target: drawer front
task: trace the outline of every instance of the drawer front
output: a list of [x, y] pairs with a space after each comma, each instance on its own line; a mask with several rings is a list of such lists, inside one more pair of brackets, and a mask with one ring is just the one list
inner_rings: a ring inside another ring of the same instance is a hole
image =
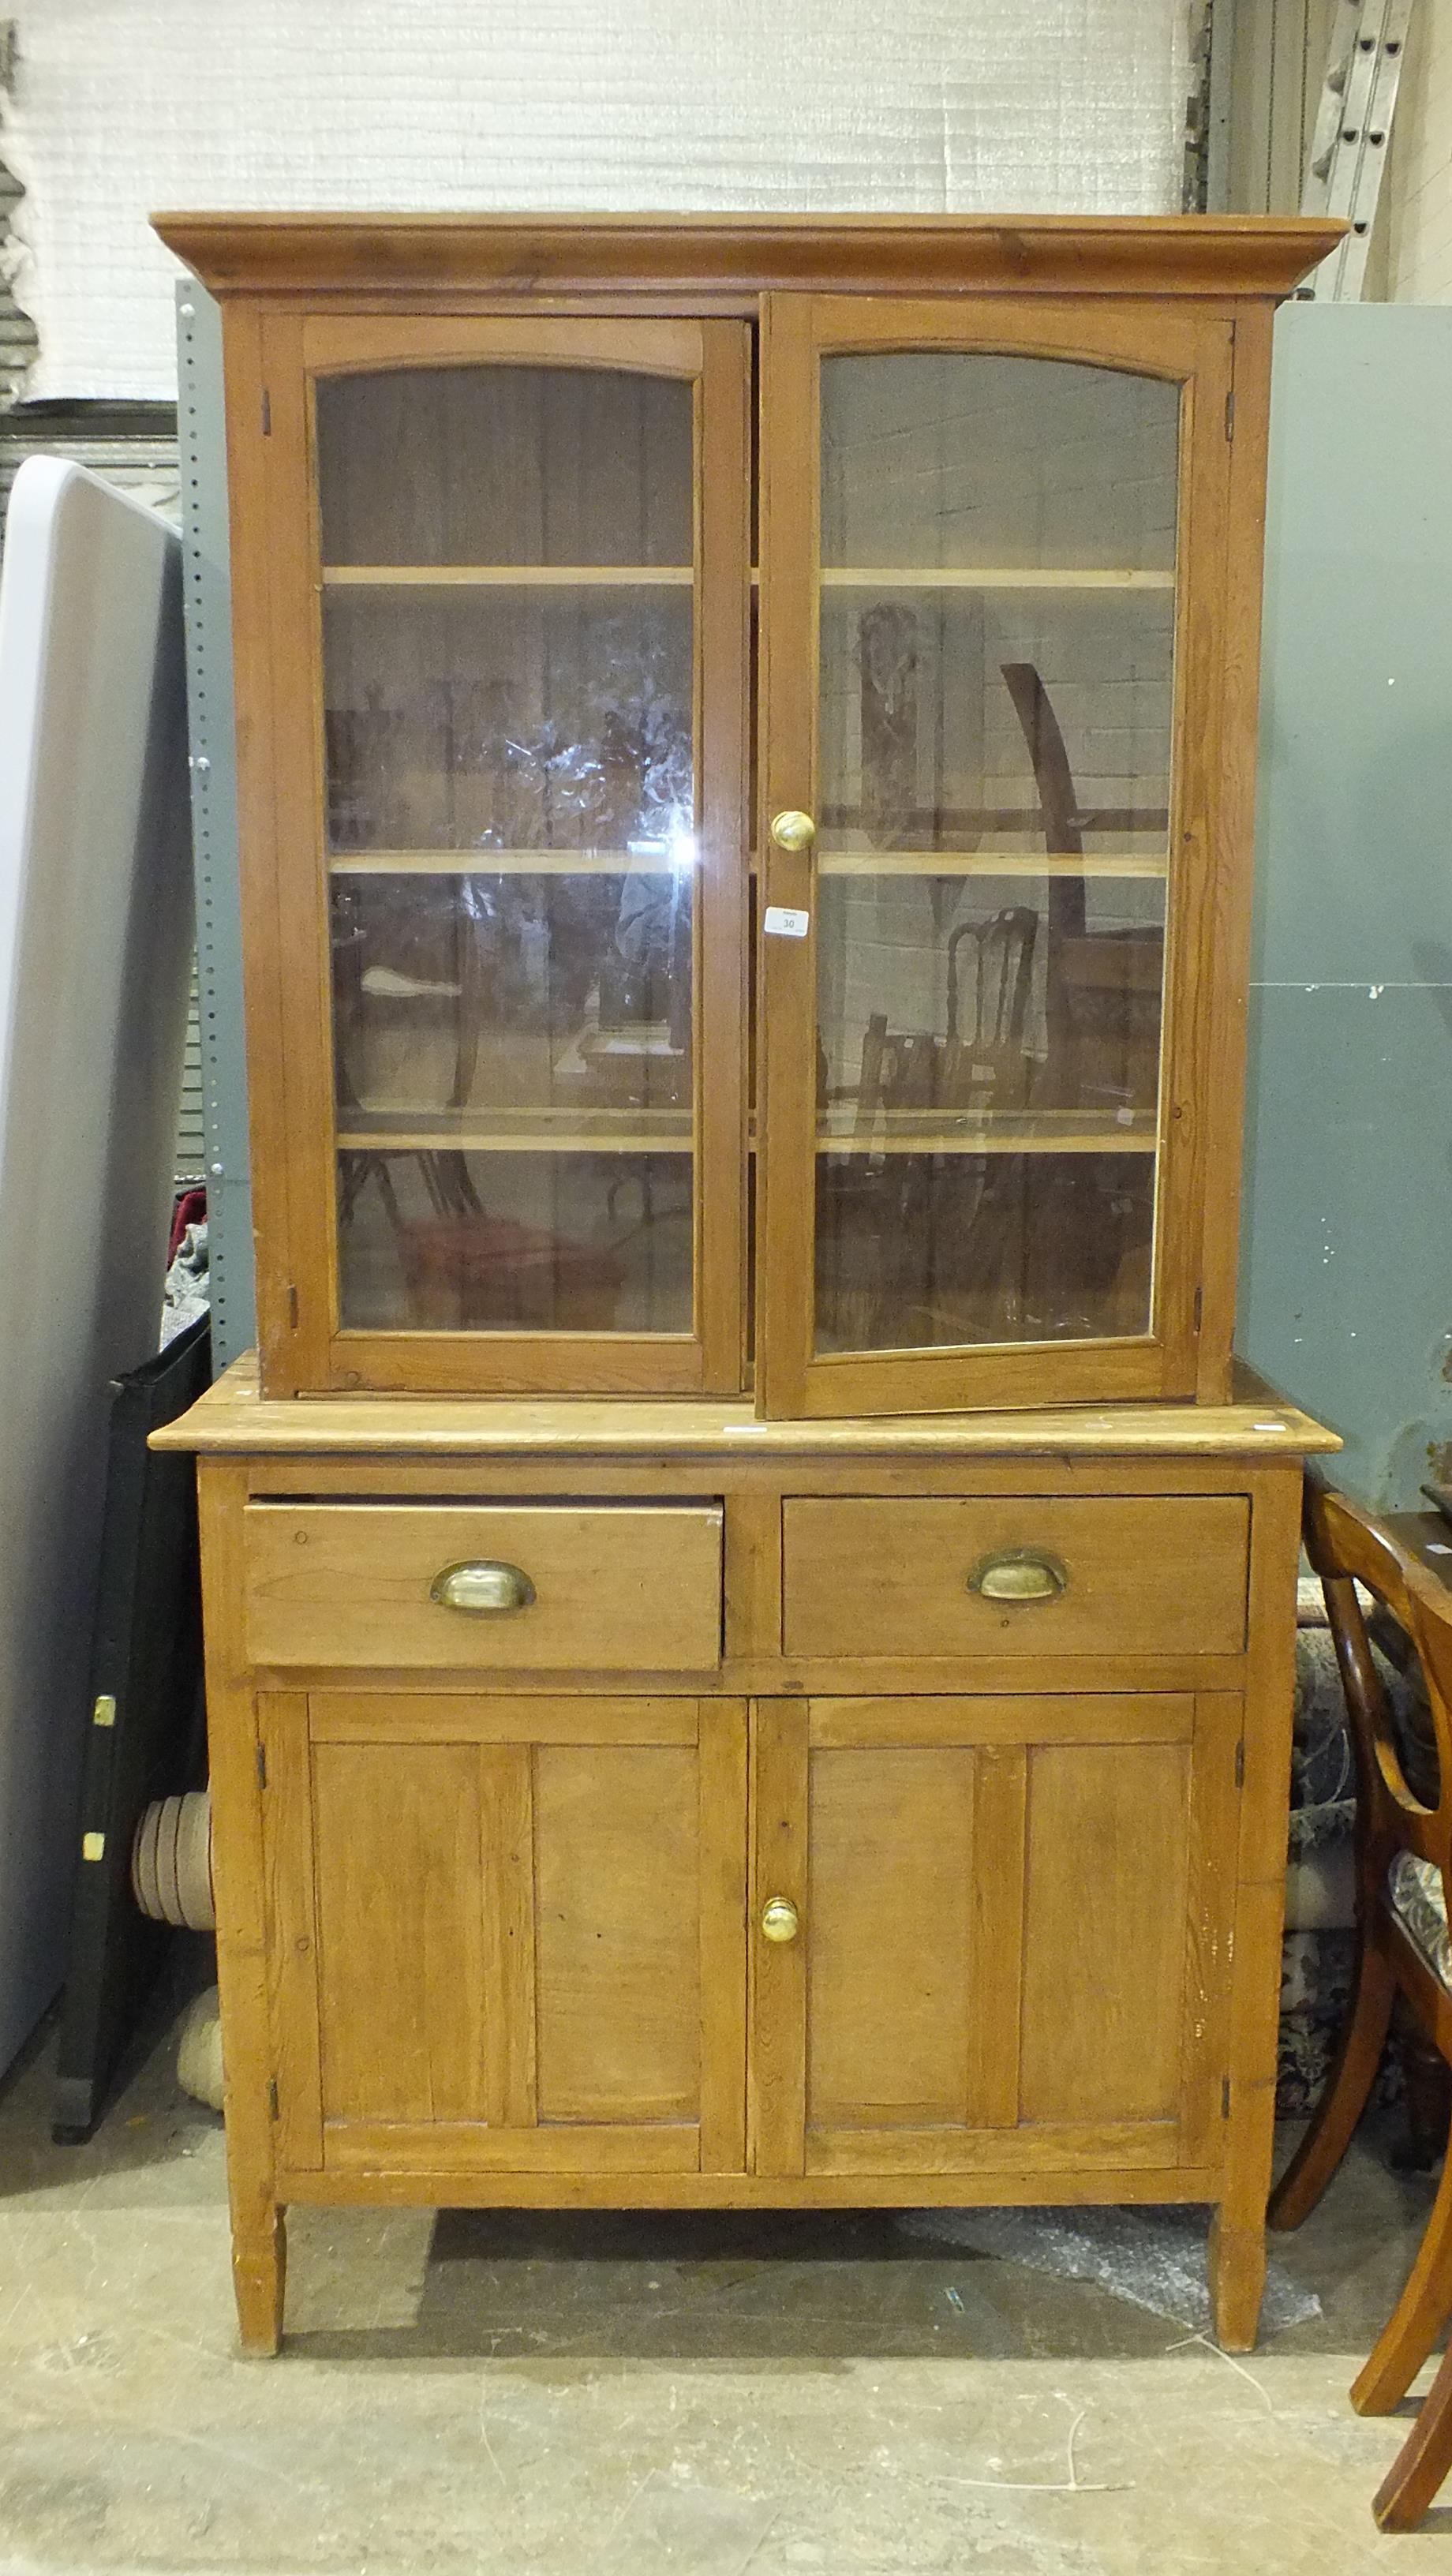
[[[897, 1657], [968, 1654], [1236, 1653], [1245, 1645], [1250, 1504], [1242, 1497], [1033, 1498], [1007, 1497], [797, 1499], [784, 1503], [784, 1645], [796, 1657]], [[1032, 1587], [1019, 1597], [993, 1597], [1015, 1583]]]
[[[722, 1513], [718, 1505], [471, 1507], [253, 1504], [246, 1511], [247, 1650], [254, 1664], [351, 1668], [430, 1667], [510, 1673], [563, 1670], [706, 1673], [720, 1666], [722, 1638]], [[451, 1573], [453, 1602], [436, 1596]]]

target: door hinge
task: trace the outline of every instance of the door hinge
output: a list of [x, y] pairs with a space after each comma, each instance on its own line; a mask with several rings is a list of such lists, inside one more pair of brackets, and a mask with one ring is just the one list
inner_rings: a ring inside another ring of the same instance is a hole
[[270, 392], [264, 388], [261, 397], [261, 436], [268, 437], [271, 433], [271, 419]]
[[265, 1747], [260, 1743], [256, 1746], [256, 1769], [259, 1788], [265, 1790], [267, 1785], [267, 1768]]
[[1222, 2119], [1228, 2119], [1230, 2115], [1231, 2097], [1231, 2079], [1227, 2076], [1222, 2079], [1221, 2100], [1221, 2113]]
[[1234, 1774], [1236, 1789], [1243, 1789], [1245, 1778], [1245, 1746], [1243, 1739], [1236, 1746]]
[[268, 2096], [269, 2116], [271, 2121], [277, 2122], [280, 2116], [279, 2107], [278, 2087], [276, 2079], [271, 2079], [268, 2086]]
[[1235, 418], [1235, 396], [1233, 388], [1227, 392], [1225, 403], [1225, 437], [1227, 441], [1233, 441]]

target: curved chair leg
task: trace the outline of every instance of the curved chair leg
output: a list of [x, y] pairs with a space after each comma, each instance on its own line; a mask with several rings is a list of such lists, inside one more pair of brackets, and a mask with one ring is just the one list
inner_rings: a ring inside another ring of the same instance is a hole
[[1396, 1991], [1394, 1973], [1382, 1953], [1363, 1942], [1357, 1961], [1351, 2004], [1326, 2088], [1313, 2120], [1270, 2200], [1266, 2220], [1270, 2227], [1284, 2231], [1298, 2226], [1316, 2204], [1342, 2160], [1367, 2101], [1383, 2052]]
[[1415, 2423], [1373, 2501], [1373, 2516], [1379, 2528], [1400, 2533], [1414, 2529], [1421, 2521], [1452, 2465], [1452, 2352], [1445, 2354]]
[[1386, 2414], [1399, 2403], [1428, 2355], [1452, 2308], [1452, 2154], [1450, 2150], [1419, 2250], [1396, 2308], [1351, 2390], [1351, 2402], [1360, 2414]]

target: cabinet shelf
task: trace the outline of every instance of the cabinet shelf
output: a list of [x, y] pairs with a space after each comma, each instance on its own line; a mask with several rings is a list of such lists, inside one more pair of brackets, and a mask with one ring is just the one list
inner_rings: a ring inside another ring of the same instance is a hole
[[850, 566], [821, 568], [820, 579], [822, 589], [1043, 589], [1062, 591], [1174, 591], [1176, 576], [1174, 569], [1007, 567]]
[[323, 587], [475, 587], [482, 588], [691, 587], [696, 576], [691, 565], [408, 565], [325, 565], [320, 569]]
[[816, 867], [822, 877], [903, 874], [926, 877], [983, 876], [994, 878], [1104, 878], [1166, 880], [1168, 873], [1168, 854], [1122, 852], [1087, 855], [981, 851], [963, 852], [928, 850], [820, 851]]
[[431, 1110], [427, 1108], [346, 1110], [340, 1113], [337, 1151], [381, 1154], [398, 1152], [679, 1154], [688, 1156], [693, 1150], [692, 1122], [689, 1111], [571, 1108], [554, 1111], [544, 1107], [511, 1112]]
[[829, 1120], [817, 1128], [817, 1155], [1012, 1154], [1154, 1154], [1158, 1143], [1156, 1120], [1151, 1113], [1138, 1113], [1133, 1124], [1108, 1123], [1100, 1113], [1061, 1111], [992, 1113], [979, 1118], [940, 1110], [874, 1112], [871, 1125], [860, 1130], [844, 1123], [839, 1132]]
[[666, 856], [645, 858], [629, 851], [581, 851], [477, 848], [464, 850], [440, 849], [383, 850], [331, 854], [327, 864], [332, 876], [424, 874], [428, 875], [489, 876], [494, 875], [573, 876], [672, 875], [682, 872], [677, 862]]

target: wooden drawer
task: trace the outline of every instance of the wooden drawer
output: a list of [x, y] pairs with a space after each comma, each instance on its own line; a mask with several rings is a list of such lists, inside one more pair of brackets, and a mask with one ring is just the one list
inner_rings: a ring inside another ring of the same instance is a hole
[[[1250, 1505], [1243, 1497], [1097, 1498], [799, 1499], [784, 1502], [784, 1643], [787, 1654], [802, 1657], [928, 1656], [958, 1654], [1235, 1653], [1245, 1645]], [[1044, 1599], [996, 1600], [971, 1587], [988, 1559], [1021, 1552], [1047, 1556], [1064, 1577], [1063, 1589]]]
[[[449, 1507], [356, 1504], [250, 1505], [245, 1514], [247, 1646], [254, 1664], [350, 1668], [435, 1667], [513, 1673], [531, 1670], [706, 1672], [719, 1667], [722, 1641], [722, 1515], [720, 1505]], [[520, 1570], [533, 1597], [519, 1608], [484, 1610], [450, 1607], [433, 1597], [431, 1587], [449, 1568], [489, 1563]]]

